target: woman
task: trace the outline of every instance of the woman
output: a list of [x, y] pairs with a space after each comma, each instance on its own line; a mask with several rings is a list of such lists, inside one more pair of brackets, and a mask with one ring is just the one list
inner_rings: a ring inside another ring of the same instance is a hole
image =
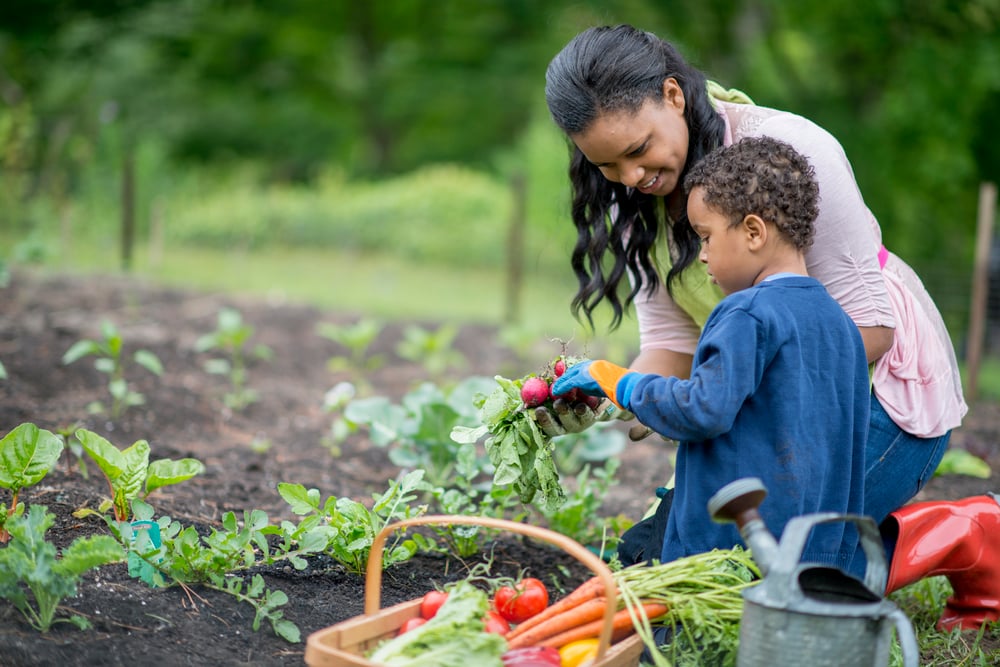
[[[628, 307], [635, 306], [641, 349], [630, 370], [687, 378], [701, 327], [721, 296], [698, 261], [699, 241], [688, 223], [682, 179], [692, 165], [713, 149], [754, 135], [782, 139], [808, 158], [819, 182], [820, 202], [815, 241], [805, 256], [809, 274], [819, 280], [859, 327], [868, 361], [873, 364], [870, 428], [865, 455], [865, 513], [899, 528], [889, 590], [921, 577], [946, 572], [950, 562], [911, 562], [927, 552], [920, 527], [934, 518], [911, 522], [908, 508], [898, 510], [929, 481], [946, 448], [951, 433], [966, 412], [954, 351], [940, 315], [914, 271], [882, 246], [880, 228], [862, 198], [841, 145], [827, 132], [800, 116], [753, 105], [744, 97], [716, 89], [668, 43], [629, 26], [591, 28], [577, 36], [551, 61], [546, 76], [546, 99], [553, 119], [573, 143], [570, 172], [573, 195], [572, 215], [578, 236], [571, 263], [580, 285], [572, 309], [592, 323], [592, 312], [605, 300], [611, 305], [616, 327]], [[992, 551], [968, 567], [1000, 567], [1000, 507], [990, 498], [967, 505], [933, 502], [933, 507], [952, 520], [951, 542], [957, 544], [977, 525], [991, 527], [981, 541]], [[984, 600], [957, 592], [956, 600], [973, 610], [946, 612], [961, 626], [1000, 616], [1000, 577], [994, 576]], [[624, 299], [618, 296], [626, 278], [630, 286]]]

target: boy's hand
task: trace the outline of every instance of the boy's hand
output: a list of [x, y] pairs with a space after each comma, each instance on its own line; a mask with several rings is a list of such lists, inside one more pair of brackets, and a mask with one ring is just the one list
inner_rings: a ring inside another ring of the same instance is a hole
[[590, 396], [608, 397], [619, 409], [627, 409], [617, 395], [617, 388], [621, 380], [626, 377], [638, 378], [639, 374], [604, 360], [581, 362], [570, 367], [552, 384], [552, 394], [557, 395], [564, 394], [576, 389]]

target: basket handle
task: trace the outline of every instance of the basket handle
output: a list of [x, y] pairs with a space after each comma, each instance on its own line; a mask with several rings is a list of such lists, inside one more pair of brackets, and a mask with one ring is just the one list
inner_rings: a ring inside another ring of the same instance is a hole
[[610, 569], [601, 559], [574, 540], [556, 532], [532, 525], [497, 518], [460, 515], [426, 515], [398, 521], [385, 526], [375, 537], [372, 544], [366, 571], [365, 600], [364, 614], [370, 616], [379, 613], [382, 576], [382, 556], [386, 540], [391, 533], [401, 528], [419, 525], [442, 524], [477, 525], [518, 533], [547, 542], [562, 549], [588, 567], [600, 578], [604, 586], [607, 603], [601, 629], [598, 637], [599, 642], [595, 658], [595, 662], [603, 657], [611, 642], [613, 618], [617, 608], [617, 588]]

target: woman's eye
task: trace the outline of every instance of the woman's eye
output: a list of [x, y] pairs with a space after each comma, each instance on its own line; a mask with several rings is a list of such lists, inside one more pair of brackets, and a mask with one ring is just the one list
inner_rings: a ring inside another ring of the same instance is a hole
[[628, 154], [628, 157], [637, 157], [642, 155], [645, 151], [647, 147], [647, 143], [644, 143]]

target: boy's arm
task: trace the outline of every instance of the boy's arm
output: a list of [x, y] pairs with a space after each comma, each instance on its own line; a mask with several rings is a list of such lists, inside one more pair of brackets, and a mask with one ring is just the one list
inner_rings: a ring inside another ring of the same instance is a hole
[[703, 440], [726, 432], [730, 429], [743, 402], [760, 383], [758, 322], [743, 311], [734, 311], [708, 328], [699, 346], [698, 363], [689, 380], [648, 373], [638, 373], [604, 360], [586, 361], [571, 367], [553, 384], [553, 393], [564, 393], [576, 388], [590, 395], [606, 396], [620, 407], [633, 413], [639, 421], [666, 437], [679, 440]]

